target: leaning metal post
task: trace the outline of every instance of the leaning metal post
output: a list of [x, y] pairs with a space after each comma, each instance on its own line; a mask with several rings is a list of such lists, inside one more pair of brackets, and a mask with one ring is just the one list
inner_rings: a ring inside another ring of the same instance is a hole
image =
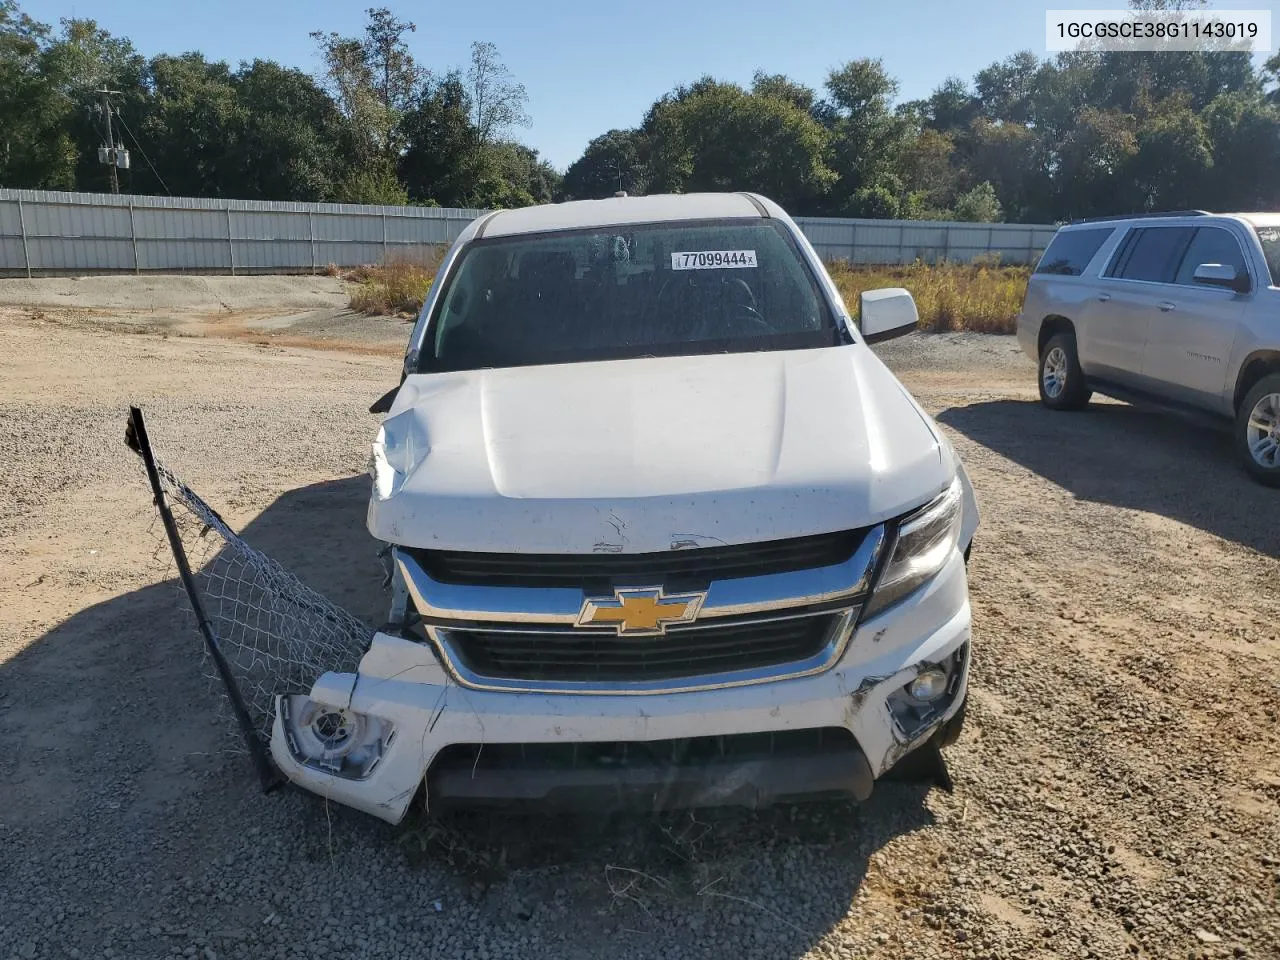
[[241, 730], [264, 792], [270, 792], [282, 783], [269, 758], [262, 742], [255, 731], [243, 698], [220, 647], [212, 626], [207, 617], [193, 578], [186, 553], [165, 497], [141, 409], [131, 406], [125, 444], [140, 455], [145, 465], [154, 497], [179, 574], [207, 648], [225, 688], [238, 724]]

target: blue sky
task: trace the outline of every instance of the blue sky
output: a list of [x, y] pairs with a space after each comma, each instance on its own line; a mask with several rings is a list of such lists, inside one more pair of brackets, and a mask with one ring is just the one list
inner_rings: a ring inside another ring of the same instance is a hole
[[[577, 158], [591, 138], [611, 128], [635, 126], [653, 100], [677, 85], [710, 74], [722, 80], [748, 82], [757, 67], [819, 87], [831, 66], [858, 57], [879, 57], [899, 81], [901, 100], [927, 96], [948, 74], [970, 78], [980, 68], [1024, 48], [1043, 54], [1045, 8], [1125, 6], [1121, 0], [1037, 3], [1026, 0], [894, 0], [871, 3], [861, 0], [649, 0], [544, 0], [540, 3], [511, 0], [437, 0], [431, 3], [384, 0], [208, 0], [199, 4], [181, 0], [19, 0], [20, 7], [39, 20], [55, 24], [61, 17], [93, 18], [112, 33], [129, 37], [144, 55], [200, 50], [208, 57], [232, 62], [259, 57], [314, 71], [318, 65], [311, 30], [359, 33], [367, 6], [384, 4], [419, 27], [409, 40], [419, 62], [438, 72], [465, 64], [472, 40], [491, 40], [528, 93], [532, 126], [515, 133], [561, 169]], [[1269, 8], [1280, 34], [1280, 0], [1235, 0], [1212, 4], [1222, 9]]]

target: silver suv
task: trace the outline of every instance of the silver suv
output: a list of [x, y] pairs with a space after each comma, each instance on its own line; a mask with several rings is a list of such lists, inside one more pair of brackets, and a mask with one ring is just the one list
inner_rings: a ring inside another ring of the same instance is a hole
[[1034, 270], [1016, 326], [1021, 347], [1038, 363], [1040, 397], [1045, 406], [1059, 411], [1084, 408], [1094, 391], [1126, 400], [1150, 400], [1212, 414], [1233, 423], [1235, 443], [1250, 474], [1263, 483], [1280, 487], [1280, 213], [1221, 215], [1193, 212], [1083, 221], [1061, 227]]

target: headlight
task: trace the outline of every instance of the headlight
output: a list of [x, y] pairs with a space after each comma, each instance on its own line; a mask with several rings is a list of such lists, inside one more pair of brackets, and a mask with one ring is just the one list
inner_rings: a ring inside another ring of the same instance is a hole
[[962, 514], [962, 485], [958, 475], [948, 489], [923, 508], [904, 518], [899, 524], [891, 555], [885, 565], [864, 612], [864, 617], [872, 616], [901, 599], [939, 572], [958, 543]]
[[369, 467], [375, 497], [379, 500], [385, 500], [397, 493], [407, 478], [426, 457], [429, 449], [425, 432], [411, 409], [384, 420], [372, 445]]

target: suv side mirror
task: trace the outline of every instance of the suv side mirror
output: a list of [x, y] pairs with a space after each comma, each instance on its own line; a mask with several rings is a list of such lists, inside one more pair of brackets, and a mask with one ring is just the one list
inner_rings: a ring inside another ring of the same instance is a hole
[[1206, 263], [1198, 265], [1193, 274], [1193, 282], [1201, 284], [1224, 287], [1243, 294], [1251, 289], [1248, 273], [1238, 274], [1234, 266], [1225, 264]]
[[918, 322], [918, 311], [911, 294], [903, 288], [881, 288], [862, 292], [860, 296], [860, 328], [863, 338], [869, 345], [908, 334], [916, 329]]

